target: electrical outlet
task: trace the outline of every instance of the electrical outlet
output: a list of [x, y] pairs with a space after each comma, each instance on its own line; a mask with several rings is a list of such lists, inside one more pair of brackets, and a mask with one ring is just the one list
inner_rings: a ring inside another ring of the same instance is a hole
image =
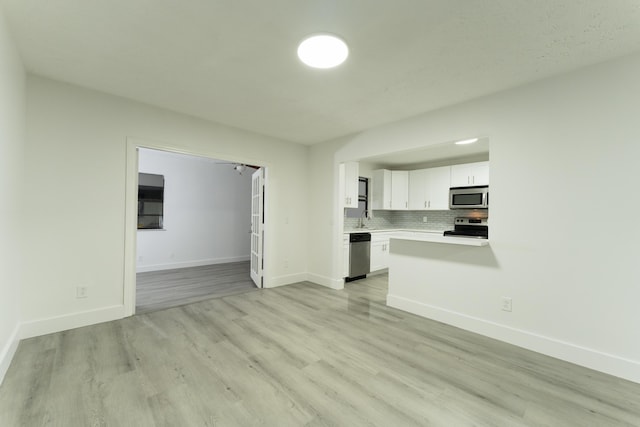
[[84, 286], [77, 286], [76, 289], [76, 298], [80, 299], [83, 298], [87, 298], [88, 296], [88, 287]]
[[138, 257], [138, 261], [141, 262], [143, 261], [143, 256], [141, 255], [139, 256]]
[[427, 223], [427, 216], [424, 216], [423, 218], [423, 222], [426, 223]]
[[288, 269], [289, 265], [288, 260], [284, 260], [284, 268], [287, 269]]
[[502, 309], [503, 311], [512, 312], [512, 298], [508, 297], [502, 297]]

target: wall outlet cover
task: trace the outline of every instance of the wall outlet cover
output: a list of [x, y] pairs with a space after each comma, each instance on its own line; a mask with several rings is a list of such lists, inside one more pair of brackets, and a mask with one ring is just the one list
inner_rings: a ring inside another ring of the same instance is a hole
[[87, 298], [88, 296], [88, 287], [84, 286], [79, 286], [77, 287], [76, 288], [76, 298]]

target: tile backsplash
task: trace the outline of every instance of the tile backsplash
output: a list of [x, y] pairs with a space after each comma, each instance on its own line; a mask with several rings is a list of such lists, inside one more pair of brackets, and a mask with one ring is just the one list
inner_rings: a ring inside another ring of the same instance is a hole
[[[457, 209], [455, 210], [447, 210], [437, 211], [433, 210], [425, 211], [401, 211], [379, 210], [373, 210], [372, 218], [364, 220], [365, 226], [370, 229], [402, 228], [411, 229], [422, 229], [442, 231], [452, 229], [455, 217], [464, 217], [477, 216], [486, 217], [489, 212], [469, 209]], [[357, 227], [359, 220], [356, 218], [344, 218], [344, 229], [351, 229]], [[427, 217], [427, 222], [422, 221], [424, 217]]]

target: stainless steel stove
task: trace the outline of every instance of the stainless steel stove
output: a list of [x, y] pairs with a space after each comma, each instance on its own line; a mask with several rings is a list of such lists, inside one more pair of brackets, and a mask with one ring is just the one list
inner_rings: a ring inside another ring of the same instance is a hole
[[478, 218], [456, 217], [454, 223], [454, 230], [450, 230], [444, 231], [444, 236], [466, 237], [473, 238], [488, 239], [488, 218]]

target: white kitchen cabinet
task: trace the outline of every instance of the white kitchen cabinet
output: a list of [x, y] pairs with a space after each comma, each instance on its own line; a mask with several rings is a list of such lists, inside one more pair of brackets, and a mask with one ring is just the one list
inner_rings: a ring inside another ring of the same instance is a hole
[[389, 233], [372, 233], [370, 264], [370, 271], [373, 272], [387, 268], [389, 263]]
[[372, 200], [371, 207], [372, 209], [387, 210], [391, 209], [391, 171], [382, 169], [373, 171], [372, 180]]
[[451, 166], [451, 187], [476, 186], [489, 185], [489, 162], [478, 162], [472, 163], [454, 165]]
[[427, 191], [428, 169], [422, 169], [416, 170], [409, 171], [409, 210], [423, 210], [427, 208], [427, 197], [426, 199]]
[[344, 172], [341, 171], [341, 176], [344, 176], [344, 184], [343, 207], [346, 208], [358, 208], [359, 170], [359, 162], [348, 162], [340, 164], [340, 167], [343, 168]]
[[391, 171], [391, 210], [407, 210], [408, 206], [409, 192], [408, 188], [409, 182], [409, 171]]
[[424, 169], [409, 171], [409, 210], [449, 210], [449, 205], [448, 200], [449, 196], [450, 180], [450, 166]]
[[343, 234], [343, 270], [342, 277], [348, 277], [349, 275], [349, 267], [350, 253], [350, 249], [349, 234]]
[[443, 166], [445, 167], [440, 167], [428, 169], [428, 181], [426, 198], [427, 200], [427, 210], [449, 210], [449, 192], [451, 185], [450, 166]]

